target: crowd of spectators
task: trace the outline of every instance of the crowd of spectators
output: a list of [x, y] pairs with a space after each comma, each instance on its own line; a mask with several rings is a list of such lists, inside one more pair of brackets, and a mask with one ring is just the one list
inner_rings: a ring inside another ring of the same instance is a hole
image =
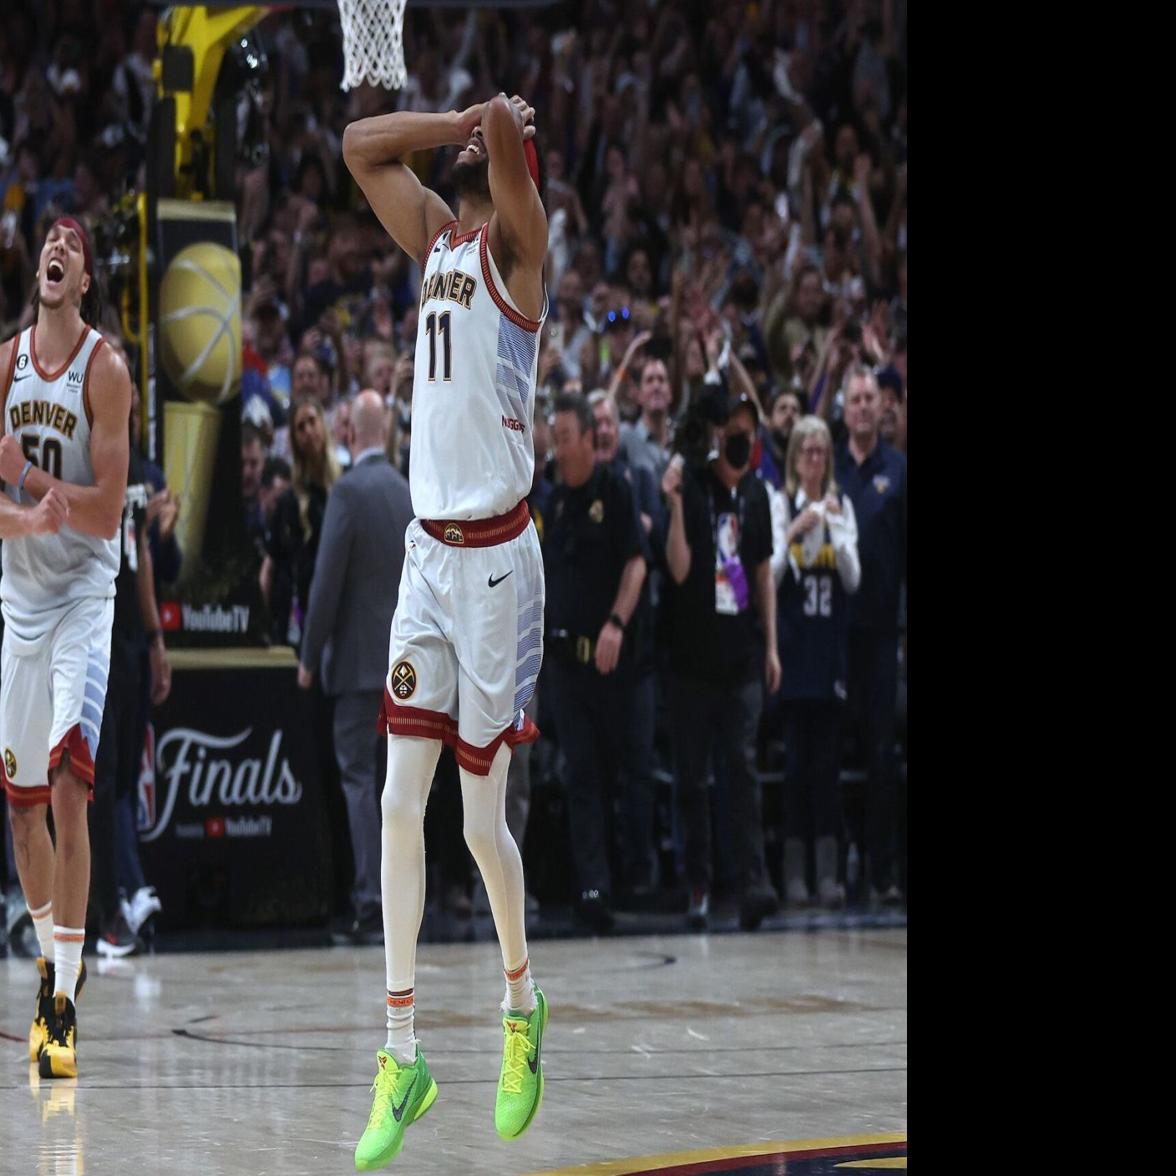
[[[407, 473], [419, 270], [375, 221], [341, 160], [342, 130], [354, 119], [391, 109], [458, 110], [503, 90], [524, 95], [535, 108], [550, 233], [547, 280], [551, 308], [542, 333], [536, 411], [536, 515], [560, 474], [548, 427], [559, 395], [596, 393], [598, 457], [607, 461], [619, 448], [633, 470], [647, 469], [659, 494], [672, 450], [681, 447], [683, 418], [714, 388], [757, 405], [750, 467], [770, 491], [774, 581], [784, 593], [798, 483], [788, 472], [790, 433], [801, 418], [825, 423], [830, 471], [853, 459], [850, 483], [862, 548], [853, 622], [887, 633], [881, 653], [905, 675], [905, 522], [869, 532], [873, 516], [854, 495], [900, 493], [904, 517], [907, 438], [907, 128], [905, 0], [723, 0], [710, 4], [589, 2], [522, 10], [409, 7], [404, 39], [410, 79], [398, 94], [366, 86], [344, 94], [338, 17], [324, 8], [275, 12], [251, 34], [267, 60], [259, 92], [264, 134], [239, 155], [236, 198], [243, 281], [242, 479], [247, 522], [275, 641], [299, 645], [326, 498], [347, 467], [349, 407], [361, 389], [376, 389], [388, 409], [388, 456]], [[125, 192], [142, 188], [158, 11], [152, 6], [101, 0], [16, 0], [0, 25], [0, 335], [24, 325], [41, 232], [50, 217], [66, 211], [96, 225]], [[849, 663], [848, 712], [859, 716], [858, 735], [838, 744], [866, 767], [868, 797], [840, 797], [825, 824], [888, 841], [899, 824], [893, 697], [852, 680], [879, 651], [872, 645]], [[649, 537], [648, 634], [657, 633], [667, 597], [664, 518]], [[760, 774], [796, 720], [775, 694], [765, 706], [757, 743]], [[451, 151], [417, 152], [410, 166], [452, 203]], [[664, 729], [668, 650], [651, 639], [659, 731]], [[899, 902], [902, 863], [871, 880], [878, 900]], [[673, 753], [658, 742], [650, 779], [671, 773]], [[683, 867], [677, 812], [650, 835], [675, 841]], [[870, 404], [851, 413], [846, 397], [855, 372]], [[888, 715], [861, 720], [861, 697]], [[768, 797], [769, 842], [781, 820]], [[826, 876], [820, 894], [835, 906], [837, 891]], [[836, 874], [846, 878], [845, 837]], [[674, 885], [663, 868], [654, 885]]]

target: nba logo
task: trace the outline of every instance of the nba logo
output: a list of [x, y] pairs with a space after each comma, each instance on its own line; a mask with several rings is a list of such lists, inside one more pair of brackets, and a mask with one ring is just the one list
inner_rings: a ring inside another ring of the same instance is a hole
[[137, 828], [140, 833], [150, 830], [154, 825], [157, 817], [156, 808], [156, 786], [154, 764], [155, 738], [153, 723], [148, 722], [142, 753], [138, 781]]
[[730, 559], [738, 555], [739, 539], [739, 517], [733, 513], [724, 513], [719, 515], [717, 525], [717, 546], [720, 559]]

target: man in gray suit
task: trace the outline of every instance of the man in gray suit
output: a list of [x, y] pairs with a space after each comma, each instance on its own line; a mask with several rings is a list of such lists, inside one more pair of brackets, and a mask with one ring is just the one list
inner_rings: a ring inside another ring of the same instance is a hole
[[324, 693], [336, 697], [333, 731], [336, 757], [346, 802], [355, 866], [353, 902], [357, 918], [351, 932], [365, 939], [381, 932], [381, 816], [376, 793], [383, 778], [379, 757], [381, 739], [376, 730], [388, 666], [388, 642], [404, 554], [404, 534], [413, 516], [408, 481], [390, 465], [385, 452], [388, 431], [382, 399], [375, 390], [365, 390], [354, 399], [349, 427], [352, 468], [332, 489], [327, 503], [306, 620], [298, 674], [298, 686], [308, 690], [321, 666]]

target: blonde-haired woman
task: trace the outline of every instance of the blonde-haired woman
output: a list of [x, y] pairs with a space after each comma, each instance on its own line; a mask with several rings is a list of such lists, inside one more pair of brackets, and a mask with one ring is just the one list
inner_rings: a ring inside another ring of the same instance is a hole
[[296, 400], [290, 415], [290, 435], [292, 455], [292, 485], [276, 503], [272, 524], [266, 538], [266, 556], [259, 575], [262, 593], [270, 608], [272, 641], [299, 646], [302, 615], [307, 605], [328, 494], [341, 475], [322, 405], [314, 397], [303, 397]]
[[810, 414], [794, 424], [787, 451], [784, 487], [787, 559], [778, 595], [778, 630], [782, 678], [780, 696], [786, 711], [786, 739], [789, 766], [785, 788], [784, 886], [790, 906], [809, 904], [807, 847], [811, 838], [815, 849], [815, 876], [820, 904], [832, 910], [845, 904], [844, 888], [838, 880], [842, 818], [839, 790], [839, 726], [846, 694], [849, 623], [849, 595], [857, 589], [860, 579], [856, 521], [851, 501], [840, 493], [833, 478], [832, 438], [825, 421]]

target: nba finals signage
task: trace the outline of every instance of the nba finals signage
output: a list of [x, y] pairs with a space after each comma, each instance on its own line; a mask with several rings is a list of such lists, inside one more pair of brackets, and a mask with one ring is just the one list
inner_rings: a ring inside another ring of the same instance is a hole
[[237, 252], [235, 213], [232, 203], [160, 199], [156, 212], [157, 260], [153, 315], [154, 403], [163, 409], [154, 416], [162, 430], [162, 461], [169, 488], [182, 502], [175, 533], [184, 557], [176, 594], [193, 617], [225, 609], [236, 618], [249, 617], [249, 626], [175, 626], [176, 645], [261, 645], [266, 627], [245, 532], [240, 483], [240, 391], [242, 360], [241, 270]]
[[305, 925], [325, 922], [330, 898], [330, 848], [315, 751], [304, 709], [307, 703], [289, 667], [265, 668], [177, 669], [168, 701], [153, 714], [153, 759], [140, 774], [138, 804], [141, 855], [146, 874], [157, 887], [163, 904], [162, 927]]

